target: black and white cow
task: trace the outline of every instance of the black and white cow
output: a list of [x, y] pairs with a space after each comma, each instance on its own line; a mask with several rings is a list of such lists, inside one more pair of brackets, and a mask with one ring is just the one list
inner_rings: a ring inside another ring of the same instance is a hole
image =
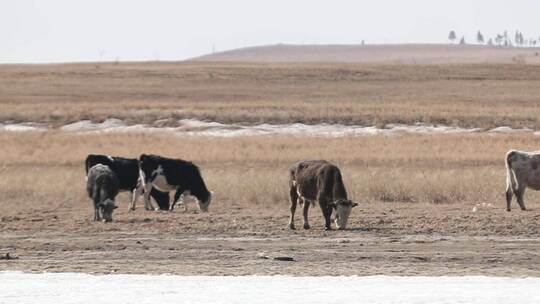
[[[136, 201], [144, 190], [142, 184], [139, 180], [139, 163], [137, 159], [133, 159], [120, 157], [115, 157], [103, 155], [97, 155], [91, 154], [86, 157], [85, 164], [86, 173], [88, 174], [90, 168], [98, 164], [102, 164], [107, 166], [117, 175], [119, 182], [119, 191], [128, 191], [133, 193], [129, 207], [130, 210], [134, 210]], [[152, 189], [150, 194], [155, 200], [161, 210], [168, 210], [170, 203], [169, 193], [161, 192], [156, 189]], [[145, 203], [146, 210], [152, 210], [151, 205]]]
[[[173, 202], [170, 207], [170, 211], [174, 209], [175, 205], [180, 200], [181, 196], [192, 195], [197, 198], [199, 209], [203, 212], [207, 212], [212, 198], [212, 192], [208, 191], [199, 169], [196, 165], [191, 162], [178, 159], [174, 159], [153, 155], [142, 154], [139, 159], [139, 164], [141, 171], [141, 175], [145, 189], [145, 205], [149, 200], [149, 193], [154, 187], [163, 192], [176, 191]], [[186, 203], [181, 200], [183, 205]]]
[[102, 164], [97, 164], [89, 169], [87, 177], [87, 191], [90, 198], [92, 199], [94, 207], [94, 221], [98, 221], [102, 220], [105, 222], [112, 222], [112, 213], [117, 207], [115, 203], [115, 199], [119, 191], [119, 181], [116, 174], [107, 166]]

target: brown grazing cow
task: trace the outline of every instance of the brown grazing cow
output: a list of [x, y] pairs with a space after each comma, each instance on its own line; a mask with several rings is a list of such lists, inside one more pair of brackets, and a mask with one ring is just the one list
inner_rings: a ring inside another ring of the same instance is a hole
[[309, 229], [308, 214], [309, 208], [311, 203], [318, 202], [323, 214], [325, 221], [325, 230], [330, 230], [330, 220], [333, 210], [335, 213], [335, 223], [337, 229], [345, 229], [351, 211], [357, 204], [348, 199], [346, 190], [342, 180], [342, 176], [339, 169], [335, 165], [323, 160], [318, 160], [314, 161], [301, 161], [292, 166], [289, 170], [289, 181], [291, 205], [290, 209], [291, 213], [289, 224], [289, 229], [295, 229], [294, 220], [294, 215], [298, 201], [303, 207], [303, 225], [304, 229]]

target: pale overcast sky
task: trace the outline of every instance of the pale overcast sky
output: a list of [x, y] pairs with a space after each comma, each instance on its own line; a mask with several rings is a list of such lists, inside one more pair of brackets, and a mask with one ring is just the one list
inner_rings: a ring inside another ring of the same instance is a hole
[[110, 60], [179, 60], [210, 53], [213, 47], [218, 51], [248, 46], [282, 43], [303, 44], [355, 44], [364, 40], [368, 43], [444, 43], [450, 30], [455, 29], [459, 36], [465, 35], [468, 41], [473, 41], [477, 31], [481, 30], [485, 36], [492, 36], [507, 29], [513, 35], [516, 29], [522, 31], [526, 37], [540, 38], [540, 0], [460, 0], [446, 1], [424, 0], [375, 0], [371, 1], [335, 0], [274, 0], [270, 1], [240, 0], [7, 0], [0, 0], [0, 63], [13, 62], [56, 62]]

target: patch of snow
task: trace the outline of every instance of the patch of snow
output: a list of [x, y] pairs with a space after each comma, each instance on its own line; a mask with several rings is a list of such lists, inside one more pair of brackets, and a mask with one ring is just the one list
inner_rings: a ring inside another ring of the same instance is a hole
[[456, 127], [444, 126], [437, 126], [422, 124], [418, 124], [411, 126], [399, 124], [391, 124], [384, 128], [379, 128], [372, 126], [351, 126], [339, 124], [328, 124], [308, 125], [300, 123], [290, 124], [261, 124], [253, 126], [245, 126], [233, 124], [207, 123], [195, 120], [180, 120], [178, 131], [184, 131], [185, 135], [194, 136], [223, 137], [251, 136], [260, 135], [285, 135], [302, 136], [325, 137], [366, 136], [383, 135], [416, 134], [447, 134], [480, 132], [482, 129], [474, 128], [468, 129]]
[[489, 133], [499, 133], [506, 134], [525, 133], [532, 132], [532, 130], [528, 128], [516, 129], [506, 126], [502, 126], [486, 131]]
[[300, 123], [288, 124], [261, 124], [252, 126], [248, 126], [236, 124], [226, 124], [215, 122], [208, 122], [192, 119], [183, 119], [178, 121], [178, 127], [154, 127], [143, 124], [127, 126], [123, 121], [116, 119], [108, 119], [102, 123], [96, 123], [86, 120], [64, 126], [59, 129], [64, 131], [75, 132], [99, 132], [122, 133], [130, 132], [137, 133], [155, 133], [159, 132], [172, 133], [181, 136], [226, 137], [256, 136], [265, 135], [281, 135], [325, 137], [366, 136], [382, 135], [413, 134], [440, 134], [469, 133], [480, 132], [480, 129], [475, 128], [469, 129], [446, 126], [437, 126], [422, 124], [417, 124], [413, 126], [398, 124], [392, 124], [385, 128], [379, 128], [372, 126], [351, 126], [339, 124], [327, 124], [309, 125]]
[[[270, 135], [285, 135], [311, 137], [338, 137], [371, 136], [384, 135], [388, 136], [406, 134], [420, 134], [424, 135], [437, 134], [464, 134], [485, 132], [495, 134], [533, 133], [532, 129], [514, 129], [504, 126], [485, 131], [479, 128], [466, 128], [418, 123], [414, 125], [394, 124], [388, 124], [384, 129], [373, 126], [365, 126], [321, 123], [323, 124], [309, 125], [301, 123], [287, 124], [262, 124], [250, 126], [237, 124], [227, 124], [215, 122], [206, 122], [194, 119], [184, 119], [177, 121], [177, 127], [160, 127], [169, 120], [160, 120], [151, 125], [140, 124], [128, 125], [122, 120], [114, 118], [110, 118], [100, 123], [96, 123], [89, 120], [85, 120], [73, 123], [60, 127], [60, 131], [86, 133], [104, 132], [111, 133], [163, 133], [181, 136], [222, 137], [236, 137]], [[25, 124], [14, 124], [8, 125], [0, 124], [0, 131], [44, 131], [49, 129], [42, 125], [29, 123]], [[540, 136], [540, 131], [533, 134]]]
[[62, 126], [60, 129], [63, 131], [74, 132], [86, 132], [91, 131], [106, 130], [114, 128], [123, 127], [126, 125], [122, 120], [114, 118], [110, 118], [101, 123], [95, 123], [89, 120], [84, 120], [70, 124]]
[[464, 128], [448, 126], [435, 125], [431, 125], [418, 123], [412, 126], [408, 125], [398, 124], [391, 124], [387, 125], [388, 129], [393, 132], [397, 132], [419, 134], [446, 134], [469, 133], [474, 133], [482, 131], [480, 128]]
[[181, 126], [185, 128], [223, 128], [228, 126], [228, 125], [216, 122], [206, 122], [194, 119], [183, 119], [178, 121]]
[[40, 124], [34, 123], [28, 122], [30, 123], [10, 124], [1, 124], [0, 122], [0, 131], [17, 132], [40, 132], [45, 131], [48, 129], [47, 128]]
[[[510, 303], [540, 303], [540, 278], [517, 278], [472, 276], [462, 277], [400, 277], [382, 276], [360, 277], [300, 277], [278, 276], [183, 276], [161, 275], [93, 275], [77, 273], [53, 273], [31, 274], [16, 272], [0, 272], [0, 303], [58, 304], [67, 303], [139, 303], [199, 303], [328, 303], [416, 303], [420, 304], [455, 303], [475, 303], [479, 304]], [[527, 292], [513, 292], [518, 290], [524, 290]]]

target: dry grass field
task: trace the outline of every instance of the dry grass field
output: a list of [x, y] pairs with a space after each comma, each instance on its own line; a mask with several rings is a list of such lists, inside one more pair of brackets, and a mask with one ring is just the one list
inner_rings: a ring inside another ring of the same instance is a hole
[[[538, 275], [539, 257], [537, 236], [540, 232], [540, 206], [537, 192], [528, 192], [526, 202], [531, 211], [505, 211], [504, 189], [505, 181], [504, 154], [508, 148], [533, 149], [539, 140], [531, 135], [495, 135], [392, 136], [328, 139], [312, 139], [288, 137], [261, 137], [224, 139], [175, 137], [160, 135], [67, 134], [59, 132], [31, 133], [5, 133], [0, 133], [2, 148], [0, 163], [0, 193], [2, 204], [0, 251], [11, 253], [21, 259], [0, 262], [0, 268], [39, 271], [77, 271], [198, 274], [284, 274], [307, 275], [350, 274], [389, 274], [434, 275], [451, 274]], [[119, 195], [120, 208], [115, 212], [115, 222], [109, 225], [91, 222], [91, 204], [84, 191], [85, 186], [83, 160], [87, 154], [95, 152], [136, 157], [142, 151], [189, 159], [199, 164], [209, 187], [217, 194], [208, 214], [197, 214], [195, 204], [191, 204], [187, 213], [178, 210], [172, 213], [144, 211], [140, 201], [136, 212], [127, 212], [128, 194]], [[330, 159], [341, 167], [351, 197], [360, 203], [351, 216], [348, 232], [324, 232], [320, 210], [316, 207], [311, 209], [312, 231], [288, 231], [287, 167], [298, 159]], [[261, 259], [261, 255], [282, 255], [294, 257], [298, 262], [287, 263]]]
[[271, 123], [302, 122], [312, 124], [321, 122], [381, 126], [391, 123], [411, 124], [420, 122], [468, 127], [490, 128], [504, 125], [540, 129], [540, 102], [540, 68], [530, 65], [390, 65], [324, 64], [184, 63], [67, 64], [63, 65], [0, 65], [0, 122], [22, 122], [35, 121], [59, 125], [84, 119], [100, 121], [113, 116], [133, 123], [154, 123], [159, 120], [159, 125], [174, 125], [177, 119], [186, 118], [250, 124], [266, 122]]
[[[202, 274], [217, 275], [229, 274], [358, 275], [383, 274], [408, 275], [452, 275], [475, 274], [517, 276], [540, 275], [540, 196], [532, 190], [525, 195], [529, 211], [505, 212], [505, 177], [504, 156], [508, 149], [537, 150], [540, 139], [532, 134], [503, 135], [483, 134], [378, 136], [331, 138], [305, 138], [290, 136], [263, 136], [228, 138], [184, 137], [162, 134], [85, 134], [50, 131], [20, 133], [0, 131], [0, 257], [9, 252], [16, 260], [0, 260], [0, 270]], [[117, 64], [17, 65], [0, 66], [0, 122], [42, 122], [58, 126], [83, 119], [102, 120], [113, 116], [134, 124], [173, 125], [178, 118], [189, 118], [249, 124], [259, 123], [324, 122], [383, 126], [389, 123], [437, 123], [467, 127], [491, 128], [503, 125], [540, 129], [539, 117], [540, 69], [531, 65], [370, 66], [353, 64], [140, 63]], [[191, 160], [198, 164], [209, 187], [216, 195], [208, 214], [199, 214], [192, 203], [188, 212], [146, 212], [140, 201], [136, 212], [127, 212], [128, 194], [120, 194], [113, 224], [91, 223], [92, 209], [85, 190], [83, 159], [90, 153], [136, 157], [142, 153], [153, 153]], [[323, 232], [320, 209], [310, 210], [312, 230], [288, 231], [287, 167], [300, 159], [328, 159], [341, 167], [351, 197], [360, 204], [352, 213], [348, 231]], [[274, 261], [272, 256], [292, 256], [296, 262]]]

